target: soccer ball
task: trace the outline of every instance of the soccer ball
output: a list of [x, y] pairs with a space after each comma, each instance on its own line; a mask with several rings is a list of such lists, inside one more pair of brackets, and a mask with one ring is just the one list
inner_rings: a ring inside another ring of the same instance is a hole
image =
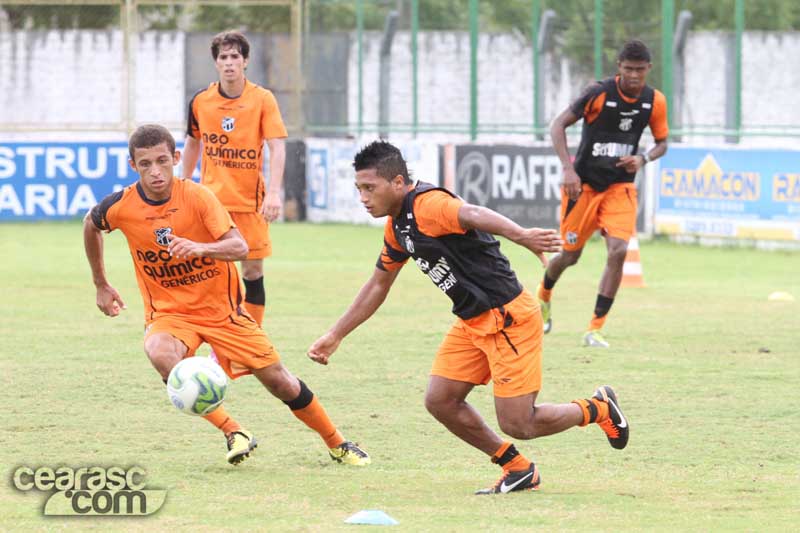
[[200, 416], [209, 414], [222, 404], [227, 387], [228, 381], [226, 374], [220, 366], [206, 357], [193, 356], [182, 360], [171, 371], [167, 381], [167, 394], [172, 404], [183, 413]]

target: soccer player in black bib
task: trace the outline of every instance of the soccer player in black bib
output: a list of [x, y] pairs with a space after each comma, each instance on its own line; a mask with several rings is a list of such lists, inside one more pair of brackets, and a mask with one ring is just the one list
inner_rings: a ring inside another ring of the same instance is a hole
[[[618, 56], [618, 75], [596, 82], [555, 119], [551, 127], [552, 143], [563, 165], [564, 177], [562, 189], [561, 233], [564, 243], [562, 252], [551, 259], [538, 290], [538, 298], [542, 311], [545, 334], [551, 330], [551, 295], [553, 288], [565, 269], [577, 263], [587, 241], [598, 228], [606, 239], [607, 261], [600, 283], [593, 316], [583, 337], [583, 346], [608, 348], [609, 344], [600, 333], [620, 284], [629, 241], [636, 233], [637, 191], [634, 182], [637, 171], [649, 162], [666, 154], [668, 131], [666, 97], [646, 84], [646, 77], [652, 67], [650, 52], [642, 41], [632, 40], [625, 43]], [[573, 163], [568, 150], [565, 129], [582, 118], [583, 122], [581, 140]], [[655, 140], [655, 147], [638, 154], [639, 141], [644, 130], [648, 125]]]

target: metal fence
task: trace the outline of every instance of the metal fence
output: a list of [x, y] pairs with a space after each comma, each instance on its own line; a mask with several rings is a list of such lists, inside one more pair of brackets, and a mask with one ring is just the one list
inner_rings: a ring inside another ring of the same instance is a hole
[[[800, 35], [754, 0], [665, 0], [657, 1], [603, 0], [242, 0], [232, 3], [219, 0], [65, 0], [56, 5], [37, 0], [3, 0], [0, 15], [0, 131], [128, 131], [142, 120], [155, 120], [178, 128], [192, 92], [215, 78], [207, 46], [211, 34], [232, 27], [244, 30], [254, 43], [249, 78], [272, 89], [277, 95], [292, 136], [356, 136], [364, 134], [452, 136], [468, 140], [518, 137], [537, 140], [546, 134], [547, 125], [591, 80], [614, 75], [616, 52], [625, 39], [640, 38], [652, 48], [654, 67], [648, 81], [667, 95], [672, 133], [677, 139], [732, 142], [777, 139], [800, 142], [800, 110], [788, 105], [790, 88], [800, 82]], [[93, 43], [105, 34], [112, 54], [103, 64], [84, 65], [86, 34]], [[174, 81], [168, 96], [150, 89], [160, 76]], [[54, 36], [74, 44], [75, 57], [48, 43]], [[95, 107], [82, 112], [73, 107], [87, 89]], [[107, 83], [90, 85], [100, 70]], [[165, 35], [172, 39], [172, 48], [164, 48]], [[159, 98], [166, 99], [161, 108], [152, 103]], [[74, 94], [65, 101], [57, 92]]]

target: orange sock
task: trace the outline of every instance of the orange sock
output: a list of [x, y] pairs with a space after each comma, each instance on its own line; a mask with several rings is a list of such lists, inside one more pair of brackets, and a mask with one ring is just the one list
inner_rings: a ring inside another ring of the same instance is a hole
[[513, 471], [524, 470], [530, 467], [531, 461], [517, 451], [513, 443], [506, 441], [500, 447], [493, 455], [491, 461], [501, 466], [504, 471]]
[[244, 306], [247, 311], [256, 322], [261, 326], [263, 322], [263, 318], [265, 313], [265, 306], [245, 301]]
[[240, 430], [241, 426], [235, 420], [230, 417], [222, 406], [221, 406], [209, 414], [202, 417], [221, 430], [226, 435], [234, 431]]
[[596, 330], [600, 330], [603, 326], [606, 319], [606, 315], [598, 317], [595, 313], [589, 325], [589, 330], [593, 331]]
[[334, 448], [346, 441], [328, 416], [322, 405], [315, 396], [307, 406], [292, 411], [293, 414], [310, 428], [316, 431], [322, 438], [325, 442], [328, 448]]
[[605, 421], [609, 417], [608, 404], [595, 398], [589, 399], [581, 399], [571, 401], [580, 406], [583, 413], [583, 420], [580, 426], [585, 426], [591, 423], [597, 423]]
[[537, 298], [545, 302], [550, 302], [551, 299], [552, 289], [545, 289], [543, 284], [539, 283], [537, 294]]

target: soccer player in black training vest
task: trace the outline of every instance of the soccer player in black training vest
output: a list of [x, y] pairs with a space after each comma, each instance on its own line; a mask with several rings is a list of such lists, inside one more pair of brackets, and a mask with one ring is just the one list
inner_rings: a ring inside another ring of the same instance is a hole
[[[564, 242], [563, 251], [551, 259], [537, 292], [542, 312], [545, 334], [551, 330], [551, 294], [554, 286], [566, 268], [577, 263], [587, 241], [598, 228], [606, 239], [607, 261], [600, 283], [593, 316], [583, 337], [583, 346], [608, 348], [609, 344], [600, 333], [620, 284], [629, 240], [636, 233], [637, 192], [634, 182], [637, 171], [649, 162], [666, 154], [668, 131], [666, 99], [662, 93], [646, 85], [646, 77], [652, 67], [650, 52], [642, 41], [632, 40], [625, 43], [618, 56], [618, 75], [595, 83], [554, 120], [551, 127], [552, 142], [562, 164], [564, 173], [561, 214], [561, 235]], [[568, 150], [565, 129], [583, 117], [583, 126], [581, 139], [573, 164]], [[640, 154], [636, 152], [645, 126], [649, 126], [656, 145]]]
[[492, 486], [477, 492], [486, 494], [538, 489], [541, 479], [536, 465], [517, 451], [515, 445], [500, 438], [465, 399], [475, 386], [492, 382], [497, 420], [502, 431], [514, 438], [526, 440], [562, 432], [574, 426], [598, 423], [614, 448], [624, 448], [628, 439], [628, 425], [617, 404], [614, 392], [609, 386], [599, 387], [591, 398], [560, 404], [535, 404], [542, 380], [541, 364], [543, 324], [536, 298], [521, 285], [493, 234], [503, 236], [534, 253], [546, 264], [543, 253], [559, 251], [561, 242], [555, 230], [524, 228], [488, 208], [469, 204], [446, 190], [421, 181], [413, 184], [400, 151], [388, 142], [376, 141], [355, 156], [356, 184], [362, 202], [372, 217], [388, 216], [384, 231], [384, 246], [372, 275], [349, 308], [330, 329], [309, 347], [309, 358], [325, 365], [345, 336], [369, 318], [384, 301], [399, 272], [409, 258], [452, 300], [452, 312], [458, 317], [439, 348], [434, 361], [425, 398], [426, 409], [453, 434], [487, 455], [504, 470], [501, 478]]

